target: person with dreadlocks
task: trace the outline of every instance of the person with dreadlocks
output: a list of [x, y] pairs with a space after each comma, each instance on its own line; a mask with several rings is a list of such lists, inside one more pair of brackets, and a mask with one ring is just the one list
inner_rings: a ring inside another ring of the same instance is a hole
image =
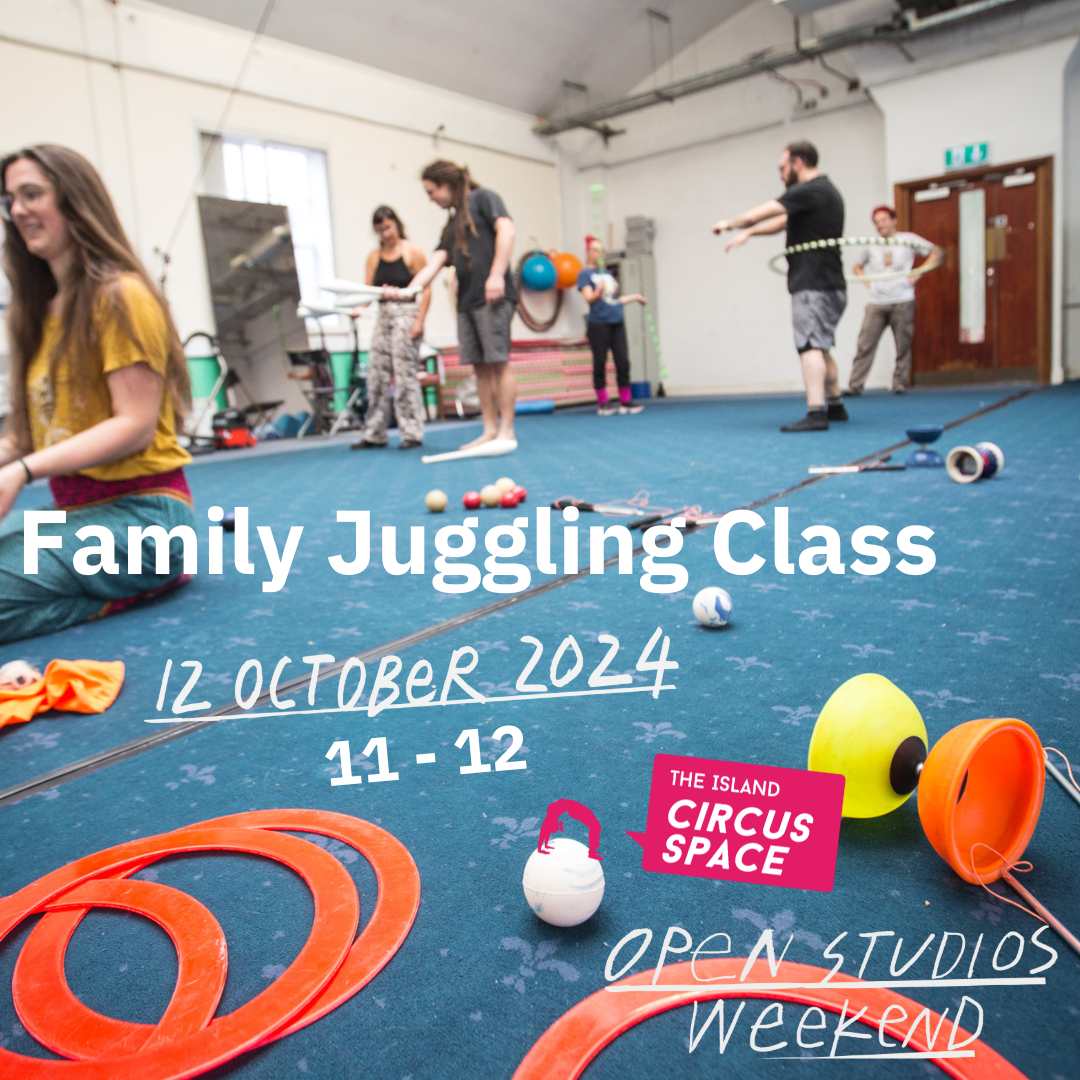
[[451, 213], [430, 262], [414, 276], [407, 289], [389, 288], [383, 291], [390, 299], [427, 288], [444, 266], [453, 265], [457, 278], [458, 339], [461, 362], [474, 367], [483, 421], [483, 434], [463, 446], [465, 450], [493, 440], [513, 442], [516, 387], [509, 363], [511, 322], [515, 308], [515, 288], [509, 269], [516, 230], [500, 195], [475, 183], [466, 167], [439, 159], [422, 170], [421, 181], [430, 200]]
[[[12, 288], [9, 312], [11, 410], [7, 429], [0, 439], [0, 522], [8, 516], [21, 489], [36, 478], [48, 478], [57, 508], [67, 511], [66, 522], [48, 526], [49, 538], [62, 541], [55, 549], [40, 551], [37, 573], [24, 573], [24, 535], [8, 521], [0, 532], [0, 643], [53, 631], [118, 610], [183, 582], [181, 542], [172, 535], [161, 545], [162, 563], [156, 563], [151, 540], [141, 554], [144, 573], [128, 571], [128, 526], [156, 527], [158, 532], [194, 525], [190, 493], [182, 467], [191, 459], [177, 441], [177, 428], [191, 401], [186, 358], [165, 301], [136, 256], [99, 174], [85, 158], [69, 148], [44, 144], [20, 150], [0, 161], [0, 214], [4, 228], [4, 270]], [[113, 534], [118, 571], [84, 576], [76, 570], [77, 531], [90, 526]]]

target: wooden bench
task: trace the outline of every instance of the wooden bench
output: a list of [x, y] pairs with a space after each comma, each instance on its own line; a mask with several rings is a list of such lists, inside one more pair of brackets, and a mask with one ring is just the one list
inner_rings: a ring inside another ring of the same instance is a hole
[[[510, 359], [517, 384], [518, 401], [553, 400], [557, 406], [587, 404], [596, 400], [592, 380], [592, 355], [585, 338], [562, 340], [545, 339], [512, 341]], [[473, 376], [472, 365], [462, 363], [456, 346], [440, 350], [443, 379], [440, 397], [440, 416], [457, 417], [478, 413], [474, 392], [470, 401], [464, 397]], [[618, 396], [613, 365], [608, 364], [608, 386], [613, 398]]]

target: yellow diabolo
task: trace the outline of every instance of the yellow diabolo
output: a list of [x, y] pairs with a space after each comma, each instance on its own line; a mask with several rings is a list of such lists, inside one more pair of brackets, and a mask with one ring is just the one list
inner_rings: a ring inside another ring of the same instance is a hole
[[881, 674], [866, 673], [851, 678], [838, 687], [827, 701], [816, 722], [809, 745], [808, 768], [817, 771], [842, 774], [846, 777], [842, 812], [844, 817], [861, 818], [881, 816], [899, 807], [915, 789], [921, 766], [927, 755], [928, 737], [923, 719], [916, 705], [901, 689]]

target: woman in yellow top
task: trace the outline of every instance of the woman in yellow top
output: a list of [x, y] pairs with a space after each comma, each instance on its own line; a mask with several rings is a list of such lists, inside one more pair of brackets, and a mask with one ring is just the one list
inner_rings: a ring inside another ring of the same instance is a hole
[[[166, 304], [133, 251], [106, 188], [93, 166], [77, 152], [56, 145], [39, 145], [18, 151], [0, 162], [0, 216], [4, 223], [4, 268], [13, 292], [8, 316], [11, 410], [0, 450], [0, 643], [56, 630], [114, 611], [182, 582], [180, 541], [170, 541], [168, 566], [157, 566], [153, 542], [143, 544], [141, 573], [128, 572], [128, 527], [193, 525], [190, 494], [182, 468], [191, 459], [178, 442], [175, 430], [191, 399], [185, 357]], [[69, 511], [64, 525], [42, 525], [41, 532], [63, 540], [58, 548], [40, 551], [38, 574], [24, 574], [22, 532], [10, 511], [21, 488], [36, 478], [48, 478], [57, 507]], [[79, 574], [73, 560], [82, 543], [74, 534], [86, 525], [103, 526], [114, 535], [118, 573]]]

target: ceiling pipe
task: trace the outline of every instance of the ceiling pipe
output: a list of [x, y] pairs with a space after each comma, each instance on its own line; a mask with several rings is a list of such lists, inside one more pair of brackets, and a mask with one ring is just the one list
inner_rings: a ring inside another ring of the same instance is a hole
[[1012, 4], [1015, 0], [979, 0], [979, 2], [966, 5], [925, 17], [918, 16], [914, 11], [904, 11], [905, 22], [909, 29], [923, 31], [954, 23], [975, 14], [985, 13], [995, 8]]
[[1054, 0], [979, 0], [955, 10], [925, 19], [897, 19], [887, 23], [865, 24], [834, 32], [815, 39], [798, 41], [792, 50], [760, 53], [729, 66], [677, 81], [569, 116], [541, 121], [534, 129], [537, 134], [549, 136], [580, 128], [596, 128], [609, 120], [659, 104], [673, 102], [680, 98], [819, 58], [838, 51], [870, 44], [890, 45], [903, 49], [905, 43], [944, 28], [954, 28], [986, 13], [1016, 6], [1034, 7]]

